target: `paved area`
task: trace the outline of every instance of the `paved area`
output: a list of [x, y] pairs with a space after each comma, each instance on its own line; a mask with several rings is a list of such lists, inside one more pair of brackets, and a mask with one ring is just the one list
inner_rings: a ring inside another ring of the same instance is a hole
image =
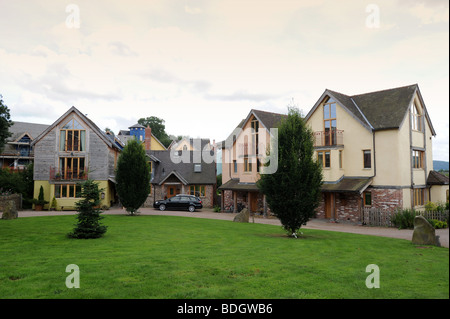
[[[344, 232], [351, 233], [378, 236], [396, 238], [410, 240], [412, 239], [413, 230], [399, 230], [395, 228], [381, 227], [372, 227], [348, 224], [346, 223], [331, 223], [327, 220], [319, 219], [313, 219], [301, 228]], [[232, 221], [236, 214], [228, 213], [217, 213], [212, 211], [212, 209], [203, 209], [191, 213], [187, 211], [166, 211], [162, 212], [151, 208], [144, 208], [139, 210], [141, 215], [156, 215], [179, 216], [202, 218], [226, 220]], [[59, 211], [55, 212], [43, 211], [39, 212], [33, 211], [19, 211], [19, 217], [45, 216], [54, 215], [73, 215], [77, 213], [76, 211]], [[449, 228], [436, 230], [436, 235], [440, 236], [440, 240], [441, 246], [449, 248]], [[250, 222], [282, 226], [277, 218], [270, 218], [250, 217]], [[111, 209], [103, 212], [105, 215], [112, 214], [126, 214], [126, 211], [122, 209]]]

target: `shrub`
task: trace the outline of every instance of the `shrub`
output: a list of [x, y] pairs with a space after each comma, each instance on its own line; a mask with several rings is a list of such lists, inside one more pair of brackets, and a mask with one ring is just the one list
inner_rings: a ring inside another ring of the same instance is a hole
[[401, 229], [413, 229], [414, 227], [414, 219], [416, 215], [419, 215], [413, 210], [415, 209], [404, 209], [396, 212], [392, 217], [392, 222], [396, 228]]
[[221, 211], [221, 207], [217, 205], [215, 205], [213, 209], [214, 212], [220, 212]]
[[449, 227], [446, 221], [442, 221], [434, 219], [429, 219], [428, 222], [436, 229], [441, 229]]

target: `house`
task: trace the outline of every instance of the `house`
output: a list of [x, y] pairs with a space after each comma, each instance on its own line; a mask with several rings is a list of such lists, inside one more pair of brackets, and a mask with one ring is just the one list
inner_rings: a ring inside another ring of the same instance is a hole
[[111, 134], [107, 134], [75, 107], [72, 107], [31, 142], [34, 152], [35, 163], [34, 168], [34, 198], [38, 198], [40, 187], [43, 187], [45, 200], [51, 202], [55, 197], [58, 209], [74, 209], [80, 189], [79, 183], [89, 178], [99, 183], [101, 190], [101, 206], [109, 207], [116, 202], [116, 196], [114, 174], [117, 160], [124, 145]]
[[148, 207], [152, 207], [154, 201], [172, 197], [178, 194], [188, 194], [198, 196], [202, 201], [204, 207], [213, 207], [214, 203], [214, 196], [216, 189], [216, 170], [214, 158], [214, 151], [210, 150], [201, 151], [177, 150], [165, 150], [165, 151], [145, 149], [151, 166], [151, 190], [148, 199], [144, 205]]
[[186, 137], [178, 141], [174, 141], [170, 144], [169, 149], [174, 150], [203, 151], [207, 150], [211, 150], [213, 147], [210, 143], [210, 139], [202, 138], [188, 138]]
[[259, 190], [256, 184], [260, 177], [263, 161], [266, 155], [266, 151], [270, 148], [270, 141], [273, 134], [271, 130], [277, 127], [281, 121], [286, 115], [258, 110], [252, 109], [249, 113], [246, 118], [239, 123], [233, 132], [226, 140], [221, 143], [222, 155], [222, 185], [218, 188], [221, 192], [221, 210], [227, 211], [237, 212], [238, 206], [245, 207], [253, 213], [267, 214], [269, 210], [266, 203], [265, 197]]
[[33, 149], [31, 146], [31, 142], [48, 127], [48, 125], [14, 121], [9, 130], [11, 136], [6, 139], [5, 147], [0, 154], [0, 168], [9, 168], [12, 170], [20, 170], [34, 161], [34, 154]]
[[445, 191], [437, 189], [442, 187], [442, 181], [438, 180], [433, 170], [432, 149], [432, 138], [436, 135], [418, 85], [407, 86], [351, 96], [326, 89], [304, 119], [314, 132], [315, 152], [316, 159], [322, 163], [323, 173], [322, 201], [317, 213], [318, 217], [340, 220], [359, 221], [361, 209], [365, 207], [393, 210], [399, 208], [423, 208], [427, 201], [445, 201]]
[[130, 130], [121, 130], [117, 136], [120, 141], [121, 141], [125, 146], [130, 139], [135, 139], [144, 143], [146, 143], [146, 149], [159, 150], [166, 150], [166, 148], [151, 132], [151, 127], [145, 127], [139, 124], [136, 124], [128, 128]]

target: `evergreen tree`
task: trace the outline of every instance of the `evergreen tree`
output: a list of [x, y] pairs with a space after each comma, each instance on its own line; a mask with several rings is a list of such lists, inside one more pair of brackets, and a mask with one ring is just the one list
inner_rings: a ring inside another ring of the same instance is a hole
[[135, 140], [130, 140], [122, 151], [117, 163], [116, 174], [117, 189], [118, 195], [122, 204], [131, 215], [134, 215], [146, 200], [150, 190], [150, 168], [145, 151], [141, 143]]
[[11, 133], [9, 132], [9, 128], [13, 123], [10, 119], [10, 114], [9, 109], [4, 103], [2, 99], [2, 95], [0, 93], [0, 152], [2, 151], [5, 144], [7, 138], [11, 136]]
[[101, 189], [99, 189], [98, 184], [91, 180], [87, 180], [81, 184], [81, 192], [80, 194], [83, 199], [76, 203], [76, 207], [79, 215], [77, 216], [78, 222], [73, 232], [68, 234], [69, 237], [81, 239], [98, 238], [102, 236], [106, 232], [107, 228], [106, 226], [100, 224], [100, 220], [104, 217], [100, 216], [101, 212], [98, 208], [100, 204], [100, 195]]
[[308, 220], [314, 216], [315, 209], [318, 207], [321, 193], [322, 175], [322, 169], [319, 163], [314, 160], [313, 133], [311, 129], [307, 127], [305, 122], [296, 108], [289, 108], [288, 117], [283, 120], [278, 128], [278, 168], [276, 172], [272, 174], [262, 174], [260, 179], [257, 184], [260, 189], [266, 196], [267, 203], [276, 217], [280, 219], [284, 229], [291, 235], [297, 238], [297, 233], [301, 226], [306, 224]]

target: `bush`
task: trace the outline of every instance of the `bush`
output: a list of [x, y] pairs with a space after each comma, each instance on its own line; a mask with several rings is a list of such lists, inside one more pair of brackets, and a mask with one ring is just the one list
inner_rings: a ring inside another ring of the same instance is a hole
[[449, 227], [446, 221], [442, 221], [434, 219], [429, 219], [428, 222], [436, 229], [441, 229]]
[[395, 227], [399, 229], [413, 229], [414, 227], [414, 219], [416, 215], [419, 215], [413, 210], [415, 209], [404, 209], [398, 211], [392, 216], [392, 220], [391, 220]]
[[213, 209], [214, 212], [220, 212], [221, 211], [221, 207], [217, 205], [215, 205]]

